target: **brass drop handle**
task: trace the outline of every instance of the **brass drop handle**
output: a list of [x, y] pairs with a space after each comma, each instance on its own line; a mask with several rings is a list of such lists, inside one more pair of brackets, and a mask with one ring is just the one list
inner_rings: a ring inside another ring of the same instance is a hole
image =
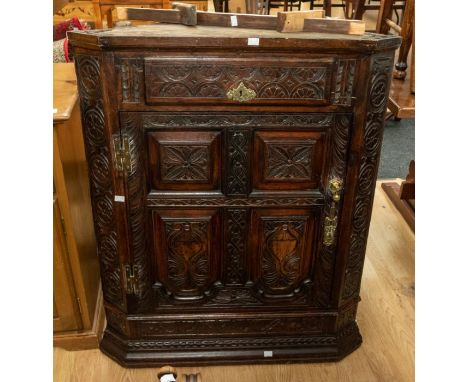
[[243, 83], [242, 81], [237, 87], [232, 89], [228, 90], [226, 94], [228, 99], [240, 102], [246, 102], [250, 101], [255, 98], [256, 98], [257, 94], [256, 94], [255, 90], [247, 88]]
[[343, 181], [338, 178], [332, 178], [329, 182], [329, 190], [331, 194], [332, 198], [332, 202], [331, 207], [329, 211], [329, 216], [326, 216], [324, 220], [324, 229], [323, 244], [327, 246], [331, 246], [335, 241], [336, 232], [338, 220], [337, 213], [337, 206], [341, 198], [341, 192], [343, 188]]

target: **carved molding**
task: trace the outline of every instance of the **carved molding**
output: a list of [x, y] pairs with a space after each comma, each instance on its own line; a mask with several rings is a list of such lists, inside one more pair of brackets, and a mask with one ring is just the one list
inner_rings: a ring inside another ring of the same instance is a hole
[[210, 114], [194, 113], [171, 113], [155, 112], [153, 113], [140, 113], [142, 124], [144, 129], [175, 128], [205, 128], [236, 127], [236, 131], [242, 127], [255, 127], [274, 128], [295, 127], [318, 128], [332, 127], [334, 120], [334, 114], [312, 113], [303, 113], [289, 114], [283, 113], [267, 114], [252, 114], [248, 113], [238, 114], [231, 113], [227, 114], [217, 113]]
[[323, 317], [318, 316], [314, 317], [278, 317], [221, 319], [188, 320], [166, 321], [144, 322], [139, 325], [139, 334], [145, 337], [149, 337], [171, 335], [181, 335], [193, 334], [195, 330], [198, 335], [209, 335], [237, 333], [242, 334], [301, 333], [307, 334], [319, 333], [323, 328], [326, 321]]
[[380, 55], [373, 58], [371, 64], [370, 89], [367, 107], [366, 122], [364, 130], [364, 150], [360, 162], [357, 190], [352, 220], [352, 227], [350, 239], [350, 249], [345, 271], [344, 284], [341, 297], [342, 301], [358, 296], [359, 292], [366, 248], [374, 194], [383, 132], [384, 117], [388, 98], [389, 86], [393, 63], [393, 55]]
[[105, 130], [105, 122], [103, 110], [103, 99], [101, 87], [100, 57], [79, 55], [75, 61], [77, 66], [80, 101], [86, 153], [89, 171], [91, 197], [98, 255], [100, 260], [101, 277], [104, 297], [106, 301], [121, 308], [125, 307], [124, 295], [122, 284], [117, 242], [117, 232], [115, 224], [113, 202], [114, 192], [112, 178], [112, 159]]
[[228, 198], [223, 197], [201, 198], [161, 198], [152, 196], [148, 198], [147, 203], [148, 207], [178, 206], [182, 207], [187, 206], [216, 206], [220, 207], [224, 206], [237, 207], [241, 207], [276, 206], [316, 206], [323, 205], [323, 196], [317, 195], [318, 196], [302, 197], [260, 197], [238, 198], [234, 197]]
[[251, 348], [280, 347], [319, 346], [330, 346], [337, 345], [338, 341], [336, 336], [322, 336], [306, 337], [308, 336], [292, 337], [275, 337], [253, 338], [218, 338], [212, 339], [208, 338], [198, 339], [172, 339], [150, 340], [135, 340], [125, 341], [126, 346], [132, 350], [167, 351], [171, 349], [204, 349], [227, 348], [235, 348], [242, 349]]

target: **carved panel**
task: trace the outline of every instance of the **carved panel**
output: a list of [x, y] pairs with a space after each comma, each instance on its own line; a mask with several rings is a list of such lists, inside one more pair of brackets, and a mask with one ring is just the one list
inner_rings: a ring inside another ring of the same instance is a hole
[[113, 199], [114, 193], [112, 177], [112, 158], [109, 148], [109, 144], [105, 129], [105, 120], [103, 110], [103, 100], [101, 84], [100, 58], [93, 56], [84, 56], [78, 55], [76, 60], [82, 120], [87, 160], [89, 171], [91, 196], [98, 255], [100, 260], [101, 277], [104, 297], [106, 301], [121, 308], [125, 308], [124, 294], [122, 286], [121, 273], [119, 261], [117, 239], [117, 231], [114, 221], [114, 210]]
[[292, 190], [311, 189], [317, 187], [323, 170], [324, 160], [325, 132], [319, 132], [281, 131], [276, 132], [268, 131], [260, 131], [255, 134], [254, 147], [254, 156], [255, 160], [258, 164], [254, 169], [254, 188], [264, 190]]
[[253, 217], [254, 232], [252, 236], [252, 254], [255, 258], [253, 267], [254, 281], [258, 283], [259, 292], [268, 297], [290, 297], [299, 292], [298, 288], [301, 282], [306, 280], [313, 256], [312, 249], [313, 221], [310, 210], [255, 210]]
[[196, 198], [172, 197], [162, 197], [150, 195], [147, 201], [147, 205], [151, 207], [176, 206], [182, 207], [183, 206], [215, 206], [220, 207], [224, 206], [237, 207], [256, 207], [281, 206], [285, 207], [292, 206], [320, 206], [324, 204], [323, 194], [313, 193], [313, 195], [305, 197], [260, 197], [238, 198], [232, 197], [228, 198], [224, 197]]
[[157, 190], [214, 190], [220, 187], [219, 181], [221, 174], [221, 140], [218, 132], [199, 132], [188, 131], [184, 132], [152, 132], [148, 134], [148, 148], [152, 183], [152, 187]]
[[364, 129], [364, 146], [360, 162], [356, 197], [353, 212], [349, 254], [346, 266], [343, 291], [341, 296], [342, 300], [358, 297], [363, 267], [372, 208], [379, 159], [382, 140], [384, 119], [388, 97], [390, 78], [393, 62], [393, 55], [382, 55], [373, 57], [371, 65], [370, 90], [367, 107], [366, 121]]
[[339, 60], [335, 79], [335, 87], [333, 103], [339, 105], [350, 106], [352, 105], [354, 80], [356, 64], [356, 60]]
[[122, 103], [138, 103], [142, 101], [143, 97], [143, 85], [144, 81], [143, 74], [143, 61], [140, 59], [123, 58], [118, 61], [118, 65], [120, 76], [122, 100]]
[[159, 211], [153, 212], [153, 219], [155, 230], [155, 250], [156, 262], [158, 267], [157, 271], [160, 280], [168, 293], [178, 300], [195, 300], [203, 298], [211, 283], [219, 277], [218, 263], [219, 253], [218, 245], [220, 238], [218, 233], [219, 221], [216, 211], [211, 210], [186, 210], [180, 211], [173, 210], [169, 211]]
[[251, 135], [249, 130], [237, 129], [229, 128], [227, 134], [227, 161], [228, 165], [226, 171], [226, 195], [247, 195], [249, 191], [250, 170], [250, 165], [249, 161], [250, 157], [250, 137]]
[[225, 283], [228, 285], [242, 284], [245, 280], [245, 272], [244, 263], [247, 249], [248, 231], [248, 222], [247, 224], [248, 213], [248, 209], [225, 209], [225, 219], [226, 255], [224, 259], [225, 275]]
[[203, 59], [153, 58], [145, 60], [146, 92], [146, 98], [148, 102], [165, 102], [177, 100], [200, 102], [206, 100], [228, 101], [226, 94], [229, 89], [236, 88], [242, 81], [246, 87], [256, 92], [256, 98], [248, 103], [256, 103], [269, 100], [293, 100], [300, 103], [326, 103], [329, 97], [332, 61], [321, 61], [303, 60], [297, 63], [285, 62], [280, 64], [276, 61], [259, 61], [247, 59], [230, 59], [229, 62], [203, 57]]

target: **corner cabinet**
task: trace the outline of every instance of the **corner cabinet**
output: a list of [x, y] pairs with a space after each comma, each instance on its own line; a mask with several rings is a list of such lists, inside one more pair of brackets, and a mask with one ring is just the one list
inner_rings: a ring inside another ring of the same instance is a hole
[[[355, 321], [393, 60], [400, 38], [380, 35], [348, 36], [320, 34], [282, 34], [278, 32], [215, 28], [224, 32], [213, 34], [213, 28], [158, 25], [147, 27], [124, 27], [111, 30], [69, 33], [76, 63], [93, 210], [108, 328], [101, 343], [101, 350], [124, 366], [153, 366], [165, 364], [196, 364], [339, 360], [359, 346], [362, 340]], [[248, 46], [248, 39], [260, 33], [259, 46]]]

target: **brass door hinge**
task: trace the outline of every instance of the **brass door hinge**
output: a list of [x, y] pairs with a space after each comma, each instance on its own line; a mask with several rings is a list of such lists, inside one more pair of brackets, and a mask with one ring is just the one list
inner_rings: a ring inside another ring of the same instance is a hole
[[139, 293], [138, 283], [139, 281], [138, 276], [138, 270], [137, 266], [133, 265], [127, 265], [129, 264], [125, 265], [126, 288], [126, 294], [131, 294], [138, 295]]
[[117, 171], [124, 172], [131, 172], [132, 168], [131, 164], [129, 139], [127, 135], [117, 135], [119, 134], [113, 136], [114, 154], [115, 168], [116, 166]]

